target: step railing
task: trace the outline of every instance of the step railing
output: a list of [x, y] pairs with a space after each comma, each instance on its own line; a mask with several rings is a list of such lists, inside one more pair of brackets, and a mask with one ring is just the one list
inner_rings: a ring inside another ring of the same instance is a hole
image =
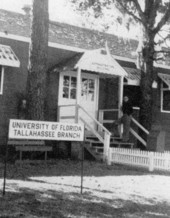
[[[114, 122], [114, 121], [118, 119], [119, 110], [117, 109], [102, 109], [104, 110], [99, 110], [99, 122], [103, 124], [103, 125], [106, 124], [110, 124]], [[133, 117], [132, 118], [132, 122], [134, 126], [135, 124], [135, 130], [136, 128], [143, 132], [147, 135], [149, 134], [149, 131], [145, 128]], [[146, 147], [147, 145], [147, 143], [131, 126], [130, 130], [131, 134]], [[110, 115], [110, 119], [105, 119], [106, 113], [112, 113], [112, 118]], [[138, 109], [137, 110], [140, 108], [135, 108], [137, 107], [133, 108], [134, 110]]]
[[[75, 105], [71, 104], [73, 105], [60, 105], [58, 108], [58, 120], [60, 123], [61, 119], [74, 119], [74, 122], [77, 123], [81, 122], [84, 123], [85, 127], [91, 131], [104, 145], [103, 161], [108, 161], [109, 152], [110, 142], [111, 133], [109, 132], [107, 128], [105, 128], [103, 124], [102, 124], [95, 118], [88, 113], [82, 106], [77, 104]], [[60, 116], [61, 109], [64, 107], [75, 107], [75, 114], [70, 116], [63, 116], [65, 115]], [[96, 131], [94, 127], [93, 127], [86, 121], [81, 117], [80, 112], [83, 111], [89, 119], [90, 118], [94, 123], [94, 125], [98, 127]], [[99, 131], [97, 130], [100, 129], [102, 133], [101, 135]]]
[[[143, 145], [144, 146], [146, 147], [147, 146], [147, 142], [132, 128], [130, 128], [130, 133], [131, 131], [132, 135], [134, 135], [135, 138], [140, 141]], [[132, 123], [134, 123], [140, 130], [141, 132], [141, 130], [148, 136], [149, 135], [149, 131], [140, 124], [136, 119], [132, 117]]]
[[[113, 122], [114, 121], [118, 119], [118, 115], [119, 111], [118, 109], [100, 109], [99, 112], [99, 121], [102, 125], [107, 124], [112, 124]], [[109, 117], [109, 119], [106, 119], [105, 116], [107, 113]]]

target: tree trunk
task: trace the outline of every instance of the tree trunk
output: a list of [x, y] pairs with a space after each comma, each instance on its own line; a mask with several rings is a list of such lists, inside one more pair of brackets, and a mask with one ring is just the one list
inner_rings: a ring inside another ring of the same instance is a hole
[[49, 24], [48, 5], [48, 0], [33, 0], [33, 12], [32, 25], [31, 40], [29, 51], [29, 59], [28, 70], [27, 87], [28, 109], [28, 115], [29, 119], [36, 120], [44, 120], [44, 114], [46, 87], [46, 74], [47, 68], [48, 46], [48, 28]]
[[141, 54], [142, 61], [141, 66], [141, 79], [140, 88], [141, 92], [140, 109], [140, 123], [148, 130], [152, 129], [151, 128], [152, 122], [152, 115], [153, 107], [152, 109], [154, 99], [152, 97], [153, 93], [152, 88], [153, 79], [155, 75], [154, 74], [153, 60], [154, 54], [154, 38], [153, 36], [148, 34], [149, 35], [144, 42]]

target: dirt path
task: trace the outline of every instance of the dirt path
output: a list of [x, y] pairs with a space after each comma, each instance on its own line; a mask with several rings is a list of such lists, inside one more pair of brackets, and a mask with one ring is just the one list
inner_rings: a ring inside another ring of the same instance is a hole
[[[81, 166], [80, 162], [67, 160], [66, 162], [62, 160], [46, 165], [26, 165], [21, 168], [13, 165], [8, 165], [7, 175], [8, 175], [5, 197], [0, 196], [0, 217], [53, 217], [57, 218], [68, 217], [86, 217], [93, 218], [97, 217], [101, 218], [110, 217], [141, 218], [162, 217], [170, 217], [170, 179], [169, 175], [154, 173], [151, 174], [147, 171], [136, 169], [137, 170], [126, 167], [114, 165], [109, 167], [101, 163], [89, 162], [84, 162], [83, 195], [80, 194], [80, 187], [81, 181], [80, 174]], [[1, 176], [0, 181], [0, 187], [2, 192], [3, 178], [3, 164], [0, 167]]]

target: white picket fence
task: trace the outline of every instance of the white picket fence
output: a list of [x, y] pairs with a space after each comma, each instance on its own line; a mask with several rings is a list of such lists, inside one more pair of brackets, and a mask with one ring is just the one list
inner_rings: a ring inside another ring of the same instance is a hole
[[149, 169], [149, 171], [160, 170], [170, 171], [170, 152], [162, 152], [164, 153], [156, 152], [143, 151], [136, 149], [116, 148], [109, 148], [109, 155], [108, 164], [110, 165], [113, 163], [115, 163], [127, 165], [138, 167], [143, 167]]

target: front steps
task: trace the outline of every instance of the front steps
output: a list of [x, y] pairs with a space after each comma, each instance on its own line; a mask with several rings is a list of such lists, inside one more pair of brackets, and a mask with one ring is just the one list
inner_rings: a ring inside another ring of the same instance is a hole
[[[102, 142], [100, 142], [96, 136], [95, 136], [90, 132], [86, 132], [85, 135], [85, 141], [84, 146], [88, 152], [92, 155], [94, 159], [98, 161], [102, 161], [103, 159], [104, 146]], [[129, 142], [122, 142], [120, 137], [117, 137], [111, 136], [110, 145], [110, 147], [114, 147], [127, 148], [133, 148], [134, 144]]]
[[103, 147], [97, 146], [92, 146], [87, 142], [86, 141], [84, 146], [85, 148], [95, 160], [100, 161], [104, 160], [103, 159]]

